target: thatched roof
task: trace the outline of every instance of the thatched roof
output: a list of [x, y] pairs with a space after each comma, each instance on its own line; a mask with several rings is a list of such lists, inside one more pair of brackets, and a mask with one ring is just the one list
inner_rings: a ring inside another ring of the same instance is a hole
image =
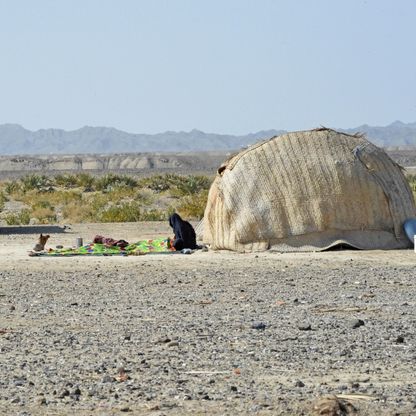
[[204, 219], [204, 242], [211, 244], [212, 248], [246, 251], [274, 248], [281, 251], [306, 250], [320, 250], [342, 243], [363, 249], [390, 249], [407, 247], [409, 242], [404, 236], [402, 225], [406, 219], [416, 215], [416, 209], [412, 193], [400, 168], [383, 150], [370, 143], [361, 135], [349, 135], [325, 128], [314, 130], [288, 133], [257, 144], [227, 160], [220, 168], [209, 193]]

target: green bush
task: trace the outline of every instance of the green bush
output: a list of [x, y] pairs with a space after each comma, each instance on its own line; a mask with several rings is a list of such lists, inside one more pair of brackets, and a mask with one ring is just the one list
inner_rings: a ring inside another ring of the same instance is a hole
[[139, 183], [139, 187], [144, 187], [152, 190], [158, 193], [166, 191], [177, 185], [182, 179], [181, 175], [171, 174], [167, 174], [163, 175], [154, 175], [150, 177], [142, 179]]
[[118, 175], [111, 173], [109, 173], [100, 178], [96, 179], [95, 183], [95, 187], [97, 191], [101, 191], [106, 192], [110, 191], [114, 188], [124, 187], [127, 188], [133, 188], [137, 186], [137, 181], [133, 178], [126, 175]]
[[95, 184], [96, 180], [95, 177], [87, 173], [81, 172], [83, 173], [79, 173], [76, 177], [77, 181], [77, 185], [84, 188], [84, 190], [91, 191], [95, 189]]
[[57, 219], [56, 214], [53, 208], [47, 207], [38, 207], [34, 209], [33, 209], [30, 215], [31, 218], [35, 218], [39, 221], [38, 222], [42, 224], [46, 224], [55, 223]]
[[[36, 218], [40, 223], [56, 222], [58, 210], [62, 215], [62, 219], [68, 222], [108, 222], [165, 221], [176, 210], [186, 218], [198, 219], [203, 216], [209, 187], [212, 180], [206, 176], [169, 174], [151, 176], [138, 181], [130, 176], [110, 173], [98, 178], [90, 174], [82, 172], [75, 174], [68, 174], [56, 175], [53, 179], [43, 175], [30, 174], [20, 179], [3, 183], [0, 192], [0, 211], [8, 198], [26, 204], [30, 209], [23, 210], [20, 214], [7, 214], [6, 222], [12, 224], [27, 224], [31, 218]], [[53, 192], [44, 193], [54, 185]]]
[[2, 192], [0, 192], [0, 211], [3, 210], [5, 202], [9, 201], [8, 200], [8, 199], [4, 193]]
[[211, 180], [205, 176], [196, 176], [191, 175], [184, 177], [176, 185], [176, 194], [180, 196], [197, 194], [204, 190], [208, 190], [211, 184]]
[[12, 180], [5, 183], [4, 190], [8, 195], [10, 195], [17, 192], [21, 189], [21, 185], [19, 184], [17, 180]]
[[177, 209], [180, 214], [186, 218], [196, 219], [199, 220], [203, 217], [207, 201], [208, 195], [208, 191], [206, 190], [197, 194], [193, 194], [182, 198], [180, 203]]
[[157, 209], [148, 209], [150, 210], [143, 211], [141, 212], [140, 217], [140, 221], [167, 221], [169, 216], [169, 212], [164, 211]]
[[30, 216], [31, 211], [29, 209], [25, 209], [20, 212], [16, 214], [11, 213], [6, 215], [3, 220], [5, 220], [7, 225], [28, 225], [30, 221], [31, 215]]
[[42, 199], [38, 201], [31, 207], [34, 208], [45, 208], [52, 209], [54, 208], [49, 200]]
[[123, 203], [119, 205], [115, 205], [107, 208], [102, 211], [98, 214], [98, 222], [135, 222], [140, 221], [141, 218], [140, 205], [135, 202], [131, 202], [129, 203]]
[[406, 175], [406, 179], [407, 179], [411, 189], [413, 193], [413, 195], [416, 201], [416, 175], [414, 174], [408, 174], [410, 175]]
[[416, 175], [414, 174], [410, 174], [406, 176], [406, 177], [411, 188], [412, 188], [413, 192], [416, 192]]
[[172, 195], [176, 197], [182, 197], [180, 196], [195, 194], [210, 188], [211, 181], [209, 177], [197, 175], [198, 176], [191, 175], [187, 176], [174, 174], [166, 174], [164, 175], [155, 175], [140, 181], [139, 185], [147, 188], [159, 193], [160, 192], [171, 190]]
[[51, 202], [57, 205], [64, 205], [69, 203], [73, 201], [76, 202], [76, 201], [80, 202], [82, 199], [82, 194], [80, 191], [74, 190], [59, 190], [49, 197]]
[[87, 199], [83, 205], [87, 205], [85, 207], [85, 209], [91, 208], [90, 209], [92, 212], [97, 213], [102, 210], [109, 204], [110, 200], [110, 198], [106, 195], [100, 194], [96, 194], [92, 196], [92, 198]]
[[88, 206], [86, 207], [79, 203], [80, 202], [72, 201], [66, 204], [62, 209], [62, 213], [63, 219], [67, 222], [78, 223], [91, 222], [96, 222], [95, 213]]
[[30, 174], [20, 178], [20, 181], [22, 185], [22, 190], [25, 192], [33, 190], [41, 191], [50, 190], [51, 187], [53, 183], [50, 178], [44, 175]]
[[54, 192], [46, 194], [44, 192], [34, 191], [30, 191], [21, 196], [19, 196], [19, 200], [30, 206], [34, 208], [39, 207], [44, 207], [42, 208], [57, 206], [61, 207], [67, 205], [73, 201], [80, 202], [82, 198], [81, 192], [74, 190], [61, 190], [59, 189]]
[[147, 206], [151, 205], [154, 200], [154, 196], [152, 192], [149, 190], [138, 190], [133, 196], [134, 200], [138, 202], [143, 206]]
[[78, 180], [76, 175], [72, 174], [59, 174], [54, 177], [54, 182], [56, 186], [59, 186], [64, 188], [67, 189], [76, 187], [78, 184]]

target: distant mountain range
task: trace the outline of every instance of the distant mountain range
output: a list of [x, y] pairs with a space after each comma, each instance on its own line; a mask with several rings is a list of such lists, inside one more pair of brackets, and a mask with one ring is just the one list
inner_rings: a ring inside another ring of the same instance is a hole
[[[237, 150], [261, 140], [285, 133], [284, 130], [269, 130], [243, 135], [229, 135], [206, 133], [195, 129], [188, 132], [175, 132], [171, 131], [155, 134], [134, 134], [107, 127], [83, 127], [77, 130], [67, 131], [60, 129], [43, 129], [35, 131], [30, 131], [17, 124], [2, 124], [0, 128], [0, 155], [71, 154], [105, 154], [124, 153], [163, 152], [209, 151], [218, 150]], [[365, 125], [349, 129], [337, 129], [349, 133], [360, 132], [365, 133], [370, 140], [380, 146], [390, 149], [394, 148], [399, 149], [416, 147], [416, 123], [404, 123], [397, 121], [385, 127], [376, 127]]]

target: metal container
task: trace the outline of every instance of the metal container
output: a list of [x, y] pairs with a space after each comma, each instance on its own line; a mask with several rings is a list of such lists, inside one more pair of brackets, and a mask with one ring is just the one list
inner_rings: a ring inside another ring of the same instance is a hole
[[77, 237], [76, 240], [76, 247], [78, 248], [82, 246], [83, 246], [83, 238], [81, 237]]

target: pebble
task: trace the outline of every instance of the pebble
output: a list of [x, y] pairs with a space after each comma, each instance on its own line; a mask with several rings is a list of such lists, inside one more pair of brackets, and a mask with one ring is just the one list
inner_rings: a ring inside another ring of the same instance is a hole
[[[371, 414], [392, 414], [400, 410], [404, 414], [413, 414], [408, 406], [413, 405], [415, 384], [411, 370], [415, 357], [412, 332], [416, 315], [413, 307], [400, 305], [416, 296], [413, 266], [399, 266], [400, 279], [406, 286], [406, 290], [396, 290], [380, 278], [381, 265], [372, 273], [357, 253], [353, 269], [337, 270], [338, 262], [332, 263], [332, 253], [325, 253], [323, 261], [312, 256], [306, 261], [296, 254], [296, 267], [288, 268], [283, 276], [280, 272], [282, 258], [265, 253], [258, 268], [242, 255], [216, 254], [199, 261], [198, 256], [145, 256], [134, 258], [106, 258], [45, 260], [33, 259], [25, 266], [32, 274], [9, 271], [1, 277], [0, 299], [5, 319], [0, 329], [0, 400], [6, 407], [4, 414], [17, 414], [27, 406], [37, 406], [39, 414], [101, 414], [150, 412], [149, 407], [159, 403], [157, 414], [209, 413], [246, 414], [252, 408], [267, 414], [307, 414], [306, 403], [321, 394], [366, 392], [377, 400], [357, 402], [357, 407], [371, 405]], [[359, 300], [360, 286], [352, 285], [353, 280], [366, 280], [368, 289], [378, 295]], [[359, 316], [365, 319], [366, 328], [351, 332], [352, 321]], [[29, 325], [20, 325], [20, 313], [28, 311]], [[208, 308], [198, 302], [202, 299], [216, 299]], [[179, 408], [171, 412], [165, 403], [173, 400]], [[102, 277], [98, 279], [93, 267], [101, 263]], [[284, 307], [275, 307], [276, 299], [285, 299]], [[354, 312], [359, 307], [368, 307], [368, 312]], [[343, 294], [354, 294], [354, 299], [345, 298]], [[265, 397], [258, 401], [259, 392], [264, 392]], [[401, 309], [407, 311], [407, 316], [400, 316]], [[16, 306], [17, 315], [8, 308]], [[392, 278], [387, 267], [384, 275]], [[371, 376], [375, 383], [365, 382]], [[349, 283], [339, 287], [341, 280]], [[21, 400], [11, 403], [18, 395]]]
[[360, 319], [355, 319], [351, 321], [351, 327], [353, 328], [357, 328], [365, 325], [364, 321]]
[[253, 322], [251, 326], [252, 329], [260, 330], [264, 330], [266, 328], [266, 324], [263, 322]]
[[65, 389], [56, 397], [61, 398], [63, 398], [69, 396], [70, 394], [70, 392], [66, 389]]
[[155, 341], [155, 344], [161, 344], [166, 343], [166, 344], [172, 341], [169, 337], [162, 337]]

